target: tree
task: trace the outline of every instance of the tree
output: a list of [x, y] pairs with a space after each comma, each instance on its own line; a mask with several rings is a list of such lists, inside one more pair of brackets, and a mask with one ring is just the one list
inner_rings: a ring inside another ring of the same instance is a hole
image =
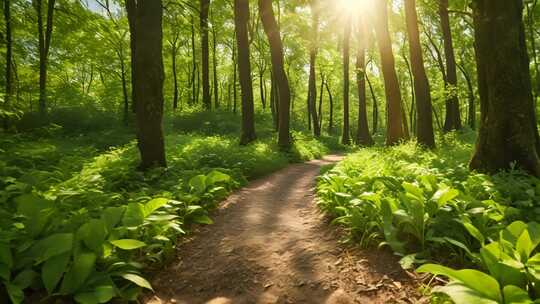
[[131, 32], [134, 42], [133, 64], [132, 68], [134, 72], [132, 82], [137, 97], [136, 108], [136, 115], [138, 146], [141, 157], [140, 169], [144, 170], [156, 166], [165, 167], [166, 163], [164, 139], [162, 124], [163, 112], [163, 90], [164, 74], [162, 49], [163, 45], [162, 18], [163, 10], [161, 0], [128, 0], [129, 6], [128, 13], [133, 22], [134, 32]]
[[[494, 173], [500, 170], [509, 168], [514, 164], [537, 176], [540, 176], [540, 165], [538, 153], [540, 149], [540, 142], [537, 128], [528, 58], [523, 21], [523, 2], [519, 0], [475, 0], [473, 4], [475, 35], [477, 50], [478, 82], [480, 97], [481, 114], [479, 134], [474, 155], [470, 163], [470, 168], [481, 172]], [[491, 37], [497, 37], [496, 41]]]
[[240, 142], [243, 146], [255, 140], [256, 138], [254, 118], [254, 106], [252, 82], [249, 43], [248, 31], [249, 15], [249, 0], [234, 0], [235, 22], [235, 26], [237, 41], [239, 59], [238, 60], [240, 82], [242, 101], [242, 132]]
[[313, 131], [315, 136], [318, 137], [321, 135], [321, 130], [316, 106], [317, 96], [316, 71], [316, 60], [318, 49], [318, 36], [317, 34], [319, 26], [319, 12], [320, 8], [319, 5], [318, 0], [311, 0], [312, 24], [312, 34], [310, 49], [310, 63], [309, 82], [308, 105], [308, 116], [309, 114], [313, 123]]
[[53, 32], [53, 25], [55, 5], [56, 0], [47, 0], [46, 23], [44, 26], [43, 17], [43, 0], [32, 0], [37, 14], [38, 37], [39, 45], [39, 106], [40, 114], [44, 117], [47, 113], [47, 74], [50, 46]]
[[[5, 81], [5, 98], [4, 102], [6, 106], [10, 106], [12, 94], [13, 94], [12, 75], [13, 42], [12, 40], [11, 17], [11, 5], [10, 0], [4, 0], [4, 11], [5, 33], [6, 52]], [[9, 122], [7, 116], [3, 121], [3, 126], [6, 131], [9, 127]]]
[[279, 98], [278, 99], [278, 113], [279, 117], [278, 122], [278, 144], [282, 149], [287, 149], [291, 146], [290, 129], [290, 104], [291, 96], [288, 78], [285, 72], [284, 63], [283, 44], [281, 38], [280, 30], [273, 11], [272, 0], [258, 0], [259, 7], [259, 11], [264, 30], [268, 38], [270, 46], [271, 57], [273, 74], [275, 79]]
[[418, 142], [426, 147], [431, 148], [435, 148], [435, 142], [433, 126], [432, 105], [429, 82], [425, 70], [418, 26], [418, 18], [416, 10], [416, 0], [405, 0], [405, 10], [408, 36], [409, 38], [409, 53], [411, 61], [411, 69], [414, 80], [414, 95], [416, 103], [417, 115], [416, 133]]
[[350, 75], [350, 40], [352, 28], [352, 16], [348, 15], [345, 24], [343, 40], [343, 114], [342, 137], [342, 144], [347, 145], [351, 144], [350, 135], [349, 107], [350, 100], [349, 102], [350, 83], [349, 79]]
[[375, 27], [376, 35], [380, 53], [382, 70], [384, 79], [387, 102], [387, 132], [386, 145], [392, 145], [397, 144], [406, 138], [403, 125], [402, 114], [402, 100], [398, 79], [395, 68], [395, 61], [392, 49], [392, 45], [391, 38], [388, 26], [387, 0], [381, 0], [375, 2], [376, 14]]
[[210, 85], [209, 58], [209, 27], [208, 20], [210, 4], [210, 0], [200, 0], [200, 21], [201, 41], [202, 63], [202, 76], [203, 98], [203, 105], [206, 110], [210, 110], [212, 101], [211, 102]]
[[461, 122], [459, 102], [457, 94], [457, 69], [454, 51], [453, 42], [450, 24], [448, 8], [448, 0], [440, 0], [439, 5], [439, 15], [441, 24], [444, 46], [444, 50], [446, 65], [446, 76], [445, 83], [447, 91], [446, 110], [444, 129], [447, 132], [461, 129]]
[[360, 20], [359, 31], [358, 30], [359, 35], [358, 40], [359, 40], [359, 44], [357, 52], [356, 65], [357, 82], [359, 103], [358, 104], [358, 127], [356, 139], [357, 144], [363, 146], [370, 146], [374, 143], [369, 130], [367, 111], [366, 76], [365, 78], [366, 70], [366, 61], [365, 59], [367, 34], [363, 20]]

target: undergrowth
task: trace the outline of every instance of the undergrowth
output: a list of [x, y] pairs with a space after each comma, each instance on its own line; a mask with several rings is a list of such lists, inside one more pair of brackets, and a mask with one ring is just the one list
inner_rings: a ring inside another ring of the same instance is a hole
[[[178, 238], [188, 233], [192, 224], [212, 224], [209, 212], [232, 191], [246, 184], [247, 180], [266, 175], [291, 163], [320, 157], [339, 146], [329, 138], [318, 140], [299, 132], [293, 134], [296, 143], [289, 153], [281, 152], [276, 145], [273, 132], [262, 132], [259, 140], [245, 147], [239, 146], [237, 137], [224, 128], [218, 135], [205, 132], [173, 133], [174, 127], [167, 123], [168, 134], [166, 141], [169, 168], [137, 172], [138, 154], [132, 133], [127, 127], [90, 133], [85, 130], [65, 130], [58, 125], [35, 128], [33, 132], [7, 136], [0, 140], [0, 268], [0, 302], [21, 303], [29, 295], [54, 299], [72, 299], [83, 304], [106, 303], [114, 299], [135, 300], [142, 290], [153, 288], [145, 278], [149, 268], [161, 265], [171, 257]], [[191, 121], [218, 123], [219, 114], [210, 114]]]
[[[380, 147], [363, 149], [347, 158], [341, 163], [321, 176], [318, 183], [319, 206], [350, 232], [348, 239], [365, 247], [376, 245], [386, 246], [402, 257], [401, 263], [404, 268], [425, 264], [417, 270], [448, 277], [451, 283], [434, 290], [450, 296], [455, 303], [530, 303], [540, 297], [540, 257], [537, 247], [540, 242], [540, 206], [540, 181], [516, 168], [493, 176], [470, 172], [467, 165], [472, 151], [474, 133], [446, 135], [440, 139], [439, 148], [435, 151], [425, 151], [412, 142], [389, 148]], [[468, 269], [458, 270], [427, 263], [435, 263]]]

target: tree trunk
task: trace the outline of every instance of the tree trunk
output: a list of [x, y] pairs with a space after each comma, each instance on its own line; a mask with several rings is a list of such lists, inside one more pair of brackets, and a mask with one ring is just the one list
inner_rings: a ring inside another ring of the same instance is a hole
[[233, 113], [236, 114], [237, 112], [237, 100], [238, 95], [237, 88], [238, 68], [238, 63], [236, 51], [236, 47], [233, 47], [233, 66], [234, 64], [233, 73]]
[[365, 77], [367, 81], [372, 99], [373, 103], [372, 124], [373, 131], [372, 129], [373, 134], [376, 134], [378, 131], [378, 118], [379, 120], [378, 113], [378, 104], [374, 90], [371, 82], [367, 74], [368, 73], [365, 73]]
[[239, 61], [238, 59], [240, 81], [242, 98], [242, 127], [240, 143], [245, 146], [256, 139], [254, 116], [254, 103], [252, 82], [250, 56], [248, 31], [249, 19], [249, 0], [234, 0], [235, 18], [235, 26], [237, 41]]
[[164, 139], [162, 126], [163, 110], [163, 85], [164, 77], [162, 47], [162, 14], [163, 10], [161, 0], [138, 0], [133, 11], [134, 15], [129, 16], [134, 19], [135, 39], [134, 67], [134, 75], [133, 84], [137, 98], [137, 106], [136, 113], [138, 146], [141, 157], [140, 169], [145, 170], [155, 166], [166, 167], [166, 161]]
[[320, 137], [321, 133], [318, 114], [317, 113], [316, 103], [317, 99], [316, 70], [316, 60], [318, 49], [318, 39], [319, 17], [319, 5], [318, 0], [312, 0], [311, 4], [312, 18], [312, 34], [310, 50], [310, 63], [308, 105], [308, 115], [313, 123], [313, 132], [316, 137]]
[[[131, 67], [135, 66], [134, 60], [136, 44], [136, 27], [135, 23], [136, 9], [136, 0], [125, 0], [126, 7], [128, 19], [128, 24], [130, 35]], [[137, 100], [135, 87], [133, 87], [133, 80], [135, 77], [135, 73], [132, 67], [131, 72], [132, 85], [131, 90], [131, 98], [132, 102], [131, 107], [133, 113], [137, 112], [136, 111], [136, 106]]]
[[325, 78], [324, 74], [321, 73], [321, 80], [319, 102], [318, 110], [319, 124], [319, 130], [322, 130], [323, 114], [323, 110], [322, 106], [323, 104], [324, 88], [324, 84]]
[[191, 18], [191, 39], [192, 65], [191, 84], [191, 96], [190, 103], [192, 104], [196, 104], [197, 98], [196, 96], [197, 92], [196, 86], [197, 68], [196, 50], [195, 33], [194, 19], [192, 15]]
[[356, 136], [356, 143], [361, 146], [372, 146], [374, 143], [369, 130], [367, 112], [366, 81], [365, 77], [366, 71], [366, 63], [365, 59], [366, 47], [366, 40], [367, 35], [363, 21], [360, 22], [359, 39], [359, 44], [357, 52], [356, 65], [358, 96], [359, 101], [358, 104], [358, 128]]
[[278, 144], [282, 149], [287, 149], [291, 146], [290, 127], [290, 106], [291, 94], [287, 76], [284, 69], [284, 61], [283, 46], [278, 25], [275, 18], [272, 6], [272, 0], [259, 0], [259, 11], [264, 30], [269, 40], [272, 62], [272, 67], [276, 83], [279, 96], [278, 100], [279, 104], [279, 125]]
[[212, 26], [213, 47], [213, 72], [214, 94], [214, 104], [216, 110], [220, 107], [219, 100], [219, 84], [217, 70], [217, 40], [216, 27]]
[[348, 15], [345, 25], [343, 40], [343, 86], [343, 115], [342, 138], [342, 144], [347, 145], [351, 144], [350, 135], [349, 106], [350, 100], [349, 94], [350, 92], [350, 83], [349, 79], [350, 75], [350, 41], [352, 26], [352, 17]]
[[387, 103], [387, 134], [386, 145], [395, 145], [406, 138], [403, 125], [401, 100], [402, 99], [395, 67], [395, 62], [392, 48], [392, 44], [388, 26], [387, 0], [376, 1], [376, 20], [375, 25], [376, 33], [381, 59], [382, 70], [384, 78]]
[[126, 72], [125, 63], [124, 59], [121, 53], [119, 52], [120, 61], [121, 67], [121, 80], [122, 84], [123, 102], [123, 122], [125, 126], [128, 126], [129, 122], [129, 102]]
[[[13, 81], [12, 72], [12, 63], [13, 65], [12, 57], [12, 41], [11, 18], [11, 7], [10, 0], [4, 0], [4, 11], [5, 33], [6, 51], [5, 82], [5, 99], [4, 101], [6, 106], [9, 107], [11, 102], [11, 98], [13, 94], [13, 90], [12, 79]], [[4, 129], [7, 130], [9, 129], [9, 118], [4, 116], [3, 125]]]
[[330, 89], [328, 84], [328, 80], [326, 80], [325, 83], [325, 87], [329, 96], [329, 116], [328, 133], [331, 134], [333, 133], [334, 125], [334, 107], [333, 96]]
[[46, 25], [43, 24], [43, 8], [42, 10], [43, 0], [34, 0], [34, 4], [37, 14], [37, 15], [39, 50], [39, 111], [42, 116], [46, 116], [47, 112], [47, 76], [49, 52], [53, 30], [53, 23], [55, 4], [56, 0], [50, 0], [47, 2]]
[[461, 129], [461, 122], [459, 102], [457, 94], [457, 71], [454, 50], [448, 10], [448, 0], [439, 0], [439, 13], [443, 37], [446, 63], [446, 89], [447, 93], [446, 108], [446, 113], [444, 131], [447, 132]]
[[475, 100], [474, 89], [471, 78], [468, 73], [465, 67], [466, 66], [458, 65], [458, 67], [461, 71], [466, 81], [468, 89], [468, 97], [469, 101], [468, 108], [467, 122], [470, 128], [474, 130], [476, 127], [476, 107]]
[[411, 68], [414, 79], [414, 93], [416, 104], [417, 117], [416, 132], [418, 143], [428, 148], [435, 148], [435, 141], [433, 125], [432, 106], [432, 102], [430, 92], [430, 85], [426, 74], [418, 26], [418, 18], [416, 10], [416, 0], [405, 0], [405, 9], [408, 35], [409, 39], [409, 50], [411, 61]]
[[523, 4], [522, 0], [476, 0], [473, 4], [475, 32], [475, 37], [477, 48], [478, 77], [481, 109], [480, 129], [475, 152], [470, 164], [470, 169], [482, 172], [493, 173], [516, 165], [534, 175], [540, 176], [540, 164], [538, 154], [540, 144], [536, 121], [532, 89], [524, 27], [522, 18]]
[[173, 110], [175, 110], [178, 108], [179, 90], [178, 86], [177, 67], [177, 49], [178, 49], [176, 41], [175, 41], [171, 48], [172, 65], [173, 83]]
[[211, 102], [209, 70], [209, 28], [208, 19], [210, 3], [210, 0], [200, 0], [200, 22], [201, 42], [202, 64], [202, 78], [203, 100], [203, 105], [206, 110], [211, 110]]

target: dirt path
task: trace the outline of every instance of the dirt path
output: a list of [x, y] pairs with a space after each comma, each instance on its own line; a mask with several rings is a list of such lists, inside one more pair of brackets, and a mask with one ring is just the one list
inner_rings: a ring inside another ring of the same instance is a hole
[[147, 300], [146, 304], [165, 303], [193, 304], [258, 303], [328, 303], [335, 304], [358, 303], [418, 303], [415, 288], [405, 273], [401, 271], [395, 257], [387, 253], [379, 251], [368, 253], [349, 248], [339, 243], [340, 233], [328, 225], [327, 221], [320, 213], [314, 203], [314, 193], [315, 179], [323, 165], [339, 161], [340, 156], [329, 156], [321, 160], [292, 165], [266, 178], [255, 181], [245, 188], [232, 195], [214, 215], [216, 224], [202, 228], [178, 248], [178, 259], [157, 275], [153, 282], [157, 294]]

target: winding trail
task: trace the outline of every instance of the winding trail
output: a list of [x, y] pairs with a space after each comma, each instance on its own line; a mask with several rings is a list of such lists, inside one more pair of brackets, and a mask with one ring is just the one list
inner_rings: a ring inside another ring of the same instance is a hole
[[152, 283], [157, 293], [148, 298], [144, 303], [213, 304], [321, 303], [330, 304], [365, 303], [417, 303], [421, 301], [415, 290], [415, 284], [400, 268], [395, 257], [385, 251], [375, 250], [368, 252], [348, 247], [340, 243], [343, 234], [328, 224], [328, 220], [319, 212], [314, 202], [315, 180], [322, 166], [340, 161], [341, 157], [334, 154], [323, 159], [300, 164], [294, 164], [265, 178], [254, 181], [228, 198], [213, 215], [215, 221], [213, 225], [202, 227], [178, 247], [177, 259], [165, 269], [156, 274]]

